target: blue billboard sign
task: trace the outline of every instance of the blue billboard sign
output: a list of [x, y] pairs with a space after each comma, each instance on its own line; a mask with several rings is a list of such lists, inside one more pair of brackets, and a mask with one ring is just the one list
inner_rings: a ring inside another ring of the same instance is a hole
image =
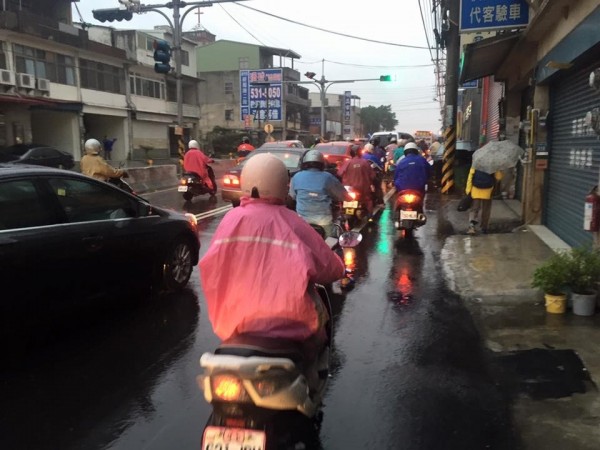
[[529, 6], [526, 0], [461, 0], [460, 21], [460, 31], [464, 32], [484, 30], [527, 27], [529, 20]]
[[477, 79], [475, 80], [469, 81], [461, 84], [460, 87], [463, 88], [467, 89], [472, 88], [478, 88], [479, 86], [478, 80]]
[[242, 123], [247, 115], [251, 115], [261, 121], [282, 121], [282, 101], [283, 97], [282, 82], [283, 78], [282, 69], [263, 69], [261, 70], [244, 70], [240, 71], [240, 91], [241, 95], [240, 112], [240, 119]]

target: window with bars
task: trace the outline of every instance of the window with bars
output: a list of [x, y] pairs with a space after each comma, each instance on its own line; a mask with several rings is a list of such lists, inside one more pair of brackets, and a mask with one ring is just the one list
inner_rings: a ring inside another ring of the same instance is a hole
[[239, 60], [239, 69], [249, 69], [249, 58], [247, 57], [240, 57]]
[[225, 82], [224, 87], [224, 93], [227, 94], [233, 94], [233, 82]]
[[131, 94], [141, 96], [162, 99], [166, 99], [165, 84], [163, 81], [158, 81], [143, 77], [137, 74], [130, 75], [130, 84]]
[[125, 94], [125, 86], [123, 81], [125, 78], [125, 73], [122, 68], [84, 59], [80, 59], [80, 69], [81, 87], [84, 88], [120, 94]]
[[225, 120], [228, 121], [232, 121], [233, 119], [233, 109], [226, 109], [225, 112]]
[[51, 82], [75, 86], [76, 83], [74, 58], [70, 56], [59, 54], [17, 44], [13, 44], [16, 71], [20, 73], [27, 73], [36, 77], [50, 80]]
[[0, 42], [0, 69], [8, 69], [7, 64], [6, 56], [4, 47], [5, 43], [1, 41]]
[[189, 52], [184, 50], [181, 50], [181, 61], [182, 65], [189, 66]]

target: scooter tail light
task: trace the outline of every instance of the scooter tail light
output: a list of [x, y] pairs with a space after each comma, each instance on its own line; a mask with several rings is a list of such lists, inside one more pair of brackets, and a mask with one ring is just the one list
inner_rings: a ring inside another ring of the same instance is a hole
[[240, 181], [238, 177], [234, 175], [226, 175], [223, 179], [223, 184], [229, 186], [238, 186], [240, 185]]
[[241, 379], [231, 375], [217, 375], [211, 378], [211, 384], [213, 395], [216, 399], [227, 402], [245, 402], [251, 400], [243, 386]]
[[291, 384], [291, 380], [284, 376], [279, 377], [261, 378], [253, 381], [253, 385], [257, 393], [262, 397], [267, 397], [272, 395], [279, 391], [285, 387]]
[[348, 192], [349, 196], [354, 200], [356, 200], [357, 196], [357, 193], [355, 192]]
[[413, 194], [405, 194], [402, 196], [402, 200], [407, 203], [414, 203], [416, 200], [417, 202], [417, 195]]

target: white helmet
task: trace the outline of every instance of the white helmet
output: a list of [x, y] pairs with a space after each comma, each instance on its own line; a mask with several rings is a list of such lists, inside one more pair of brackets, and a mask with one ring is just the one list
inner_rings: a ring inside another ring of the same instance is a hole
[[188, 149], [192, 149], [192, 148], [196, 149], [200, 149], [199, 143], [195, 140], [190, 140], [188, 144]]
[[89, 139], [85, 142], [84, 146], [85, 152], [89, 155], [94, 154], [98, 154], [102, 148], [102, 146], [100, 142], [96, 139]]
[[270, 154], [266, 153], [261, 153], [249, 158], [242, 170], [241, 175], [241, 187], [244, 195], [252, 196], [254, 188], [260, 198], [276, 198], [285, 201], [288, 190], [289, 177], [287, 169], [285, 165], [281, 160]]

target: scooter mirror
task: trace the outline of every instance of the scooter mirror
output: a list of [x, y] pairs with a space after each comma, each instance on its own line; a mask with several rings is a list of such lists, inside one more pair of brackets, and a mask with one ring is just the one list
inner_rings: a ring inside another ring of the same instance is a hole
[[344, 248], [355, 247], [362, 241], [362, 234], [356, 231], [348, 231], [341, 234], [338, 240], [340, 247]]

